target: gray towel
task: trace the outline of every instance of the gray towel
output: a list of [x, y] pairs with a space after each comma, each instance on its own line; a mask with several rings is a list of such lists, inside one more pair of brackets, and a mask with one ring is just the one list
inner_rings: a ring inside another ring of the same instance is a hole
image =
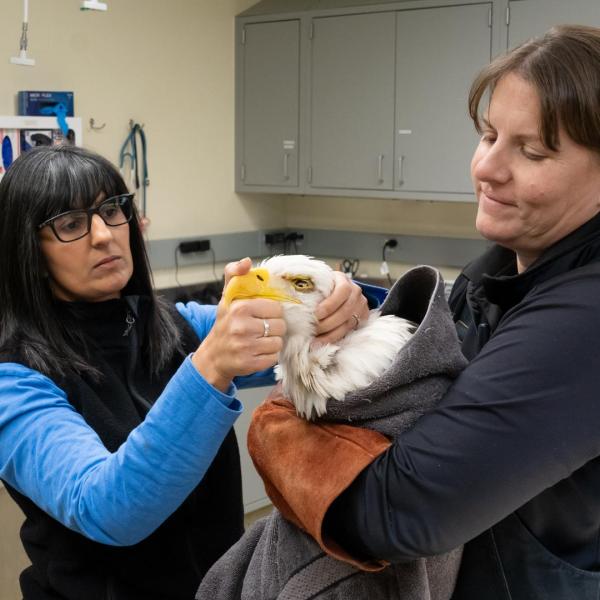
[[[284, 519], [275, 509], [269, 516], [255, 523], [238, 542], [209, 571], [200, 585], [196, 598], [200, 600], [380, 600], [387, 599], [410, 600], [449, 600], [453, 591], [462, 553], [462, 547], [443, 555], [392, 565], [378, 573], [366, 573], [326, 555], [312, 538]], [[395, 283], [382, 307], [382, 314], [395, 314], [419, 324], [412, 338], [399, 351], [390, 369], [371, 385], [347, 396], [343, 401], [329, 401], [324, 419], [373, 429], [394, 437], [412, 426], [422, 414], [435, 406], [453, 380], [467, 363], [462, 353], [444, 293], [444, 283], [438, 271], [429, 266], [413, 268]]]

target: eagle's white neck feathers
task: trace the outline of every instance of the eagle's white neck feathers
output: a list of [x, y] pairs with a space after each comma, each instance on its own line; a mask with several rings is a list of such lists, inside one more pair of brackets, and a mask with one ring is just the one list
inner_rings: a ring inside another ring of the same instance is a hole
[[308, 419], [325, 413], [328, 398], [342, 400], [349, 393], [367, 386], [389, 368], [398, 351], [411, 336], [415, 324], [391, 315], [381, 317], [379, 311], [371, 311], [368, 321], [336, 343], [312, 347], [317, 322], [314, 312], [318, 304], [332, 292], [334, 285], [334, 274], [331, 268], [323, 262], [303, 255], [283, 256], [268, 258], [259, 265], [269, 272], [271, 285], [280, 289], [301, 302], [283, 302], [287, 331], [276, 371], [276, 378], [282, 381], [284, 394], [294, 403], [299, 414]]

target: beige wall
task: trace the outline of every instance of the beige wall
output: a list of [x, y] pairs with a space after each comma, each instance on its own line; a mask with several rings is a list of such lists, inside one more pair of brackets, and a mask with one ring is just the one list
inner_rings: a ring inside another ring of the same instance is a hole
[[330, 197], [303, 197], [289, 196], [286, 201], [286, 226], [292, 228], [316, 228], [387, 233], [401, 235], [419, 235], [481, 239], [474, 227], [476, 208], [475, 202], [436, 202], [401, 200]]
[[[21, 90], [71, 90], [75, 92], [75, 110], [84, 123], [84, 145], [116, 161], [131, 118], [144, 124], [149, 146], [148, 160], [151, 184], [148, 193], [148, 215], [152, 222], [149, 236], [155, 239], [249, 230], [264, 227], [280, 227], [283, 223], [283, 201], [279, 198], [243, 198], [233, 193], [234, 87], [234, 16], [254, 4], [255, 0], [108, 0], [109, 12], [79, 11], [80, 0], [30, 0], [29, 56], [36, 60], [35, 68], [9, 65], [9, 57], [17, 54], [22, 13], [21, 0], [2, 0], [0, 14], [0, 114], [14, 115], [16, 91]], [[107, 123], [102, 132], [90, 131], [88, 124], [91, 116], [97, 124]]]

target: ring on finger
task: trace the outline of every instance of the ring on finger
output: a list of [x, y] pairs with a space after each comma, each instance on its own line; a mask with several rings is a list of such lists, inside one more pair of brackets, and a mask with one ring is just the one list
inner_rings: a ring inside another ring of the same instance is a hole
[[270, 333], [270, 326], [269, 322], [265, 319], [263, 319], [263, 336], [261, 337], [269, 337]]
[[359, 316], [355, 313], [353, 313], [352, 316], [355, 321], [355, 325], [354, 325], [353, 329], [357, 329], [360, 324], [360, 320]]

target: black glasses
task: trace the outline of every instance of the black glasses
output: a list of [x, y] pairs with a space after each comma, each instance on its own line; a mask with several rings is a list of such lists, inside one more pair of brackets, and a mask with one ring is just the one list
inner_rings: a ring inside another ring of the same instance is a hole
[[97, 214], [107, 226], [114, 227], [125, 224], [132, 219], [132, 201], [134, 194], [128, 193], [108, 198], [95, 207], [84, 209], [71, 210], [60, 214], [45, 221], [39, 225], [38, 229], [49, 226], [58, 240], [65, 243], [72, 242], [84, 237], [90, 233], [93, 214]]

